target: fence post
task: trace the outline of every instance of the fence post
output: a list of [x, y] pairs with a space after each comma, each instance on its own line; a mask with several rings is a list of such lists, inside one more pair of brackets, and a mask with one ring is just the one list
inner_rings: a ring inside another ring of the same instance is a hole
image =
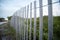
[[52, 0], [48, 0], [48, 40], [52, 40], [53, 36], [53, 20], [52, 9]]
[[36, 1], [34, 1], [34, 40], [36, 40]]
[[27, 33], [27, 29], [26, 26], [27, 28], [26, 21], [27, 21], [26, 17], [27, 19], [26, 14], [26, 7], [25, 10], [25, 40], [26, 40], [27, 36], [26, 31]]
[[27, 7], [27, 39], [25, 40], [28, 40], [28, 18], [29, 8], [29, 4]]
[[21, 36], [22, 34], [21, 40], [23, 40], [23, 8], [21, 8], [21, 34], [22, 32]]
[[18, 34], [18, 40], [19, 40], [19, 10], [17, 13], [17, 34], [18, 32], [17, 36]]
[[14, 16], [14, 28], [15, 26], [15, 14]]
[[[14, 26], [16, 30], [16, 15], [14, 13], [14, 19], [15, 17], [14, 21], [15, 19], [14, 23], [15, 25]], [[15, 39], [17, 40], [17, 38]], [[16, 35], [17, 35], [17, 34], [16, 33]]]
[[17, 11], [16, 13], [16, 40], [17, 40]]
[[19, 39], [18, 34], [19, 36], [19, 27], [18, 16], [18, 11], [16, 14], [16, 19], [17, 27], [16, 25], [17, 33], [17, 40]]
[[23, 6], [22, 13], [22, 40], [24, 40], [24, 34], [23, 36], [24, 32], [24, 8]]
[[25, 39], [26, 27], [25, 23], [26, 19], [25, 20], [26, 14], [25, 16], [26, 12], [26, 6], [24, 9], [24, 40], [25, 40]]
[[30, 5], [30, 29], [29, 40], [31, 40], [31, 36], [32, 30], [32, 2]]
[[42, 4], [42, 0], [39, 0], [39, 11], [40, 17], [39, 20], [40, 18], [39, 24], [40, 22], [39, 27], [39, 40], [43, 40], [43, 11]]
[[21, 35], [21, 40], [22, 40], [22, 9], [21, 7], [21, 11], [20, 16], [21, 16], [20, 21], [21, 25], [20, 23], [21, 26], [21, 28], [20, 26], [21, 32], [20, 31]]
[[21, 36], [20, 31], [21, 33], [20, 26], [21, 26], [20, 23], [21, 25], [20, 21], [20, 17], [21, 9], [19, 12], [19, 31], [20, 37], [19, 35], [19, 40], [21, 40]]
[[20, 33], [20, 40], [21, 40], [21, 9], [19, 14], [20, 16], [20, 29], [19, 27]]

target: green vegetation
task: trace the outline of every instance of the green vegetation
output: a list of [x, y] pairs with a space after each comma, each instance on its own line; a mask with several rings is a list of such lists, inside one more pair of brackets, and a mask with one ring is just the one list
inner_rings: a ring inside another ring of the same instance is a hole
[[8, 30], [7, 28], [8, 32], [7, 30], [6, 35], [8, 35], [12, 37], [12, 40], [16, 40], [16, 29], [15, 31], [14, 27], [10, 26], [9, 22], [7, 25], [8, 27], [7, 26]]
[[5, 18], [0, 18], [0, 22], [1, 22], [5, 21]]
[[10, 36], [12, 40], [16, 40], [16, 30], [11, 26], [10, 26], [9, 22], [1, 25], [0, 24], [0, 29], [4, 28], [2, 29], [5, 29], [1, 31], [3, 31], [3, 35], [2, 33], [3, 36], [8, 36], [6, 37]]
[[11, 20], [12, 16], [10, 16], [6, 18], [9, 20]]
[[[60, 40], [60, 16], [54, 16], [53, 19], [53, 40]], [[49, 17], [45, 16], [43, 18], [43, 40], [48, 40], [48, 18]], [[6, 35], [11, 35], [12, 39], [15, 40], [16, 40], [16, 30], [12, 27], [11, 27], [9, 23], [6, 25], [9, 25], [5, 27], [5, 31]], [[36, 40], [39, 40], [39, 18], [36, 19], [36, 25], [37, 23], [36, 28]], [[32, 33], [30, 34], [32, 34], [31, 38], [32, 38], [31, 40], [33, 40], [33, 31], [34, 33], [33, 29], [34, 31], [34, 18], [32, 18]], [[30, 19], [28, 19], [28, 24], [29, 28], [28, 32], [30, 32]], [[10, 17], [9, 20], [11, 19]], [[25, 23], [26, 25], [26, 22]], [[20, 37], [20, 36], [19, 35], [19, 37]]]
[[[53, 19], [53, 40], [60, 40], [60, 16], [54, 16]], [[48, 40], [48, 18], [49, 17], [45, 16], [43, 18], [43, 40]], [[36, 40], [39, 40], [39, 18], [37, 18], [36, 21], [37, 26], [36, 27], [36, 38], [37, 36]], [[30, 40], [33, 40], [33, 36], [34, 24], [34, 18], [32, 18], [32, 39]], [[29, 22], [29, 32], [30, 30], [30, 18], [28, 22]]]

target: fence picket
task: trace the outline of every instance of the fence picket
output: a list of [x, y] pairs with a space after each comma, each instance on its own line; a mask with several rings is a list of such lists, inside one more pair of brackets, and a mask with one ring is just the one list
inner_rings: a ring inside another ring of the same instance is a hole
[[31, 40], [31, 36], [32, 30], [32, 2], [30, 5], [30, 29], [29, 40]]
[[34, 1], [34, 40], [36, 40], [36, 1]]
[[53, 36], [53, 20], [52, 9], [52, 3], [51, 5], [52, 1], [53, 0], [48, 0], [48, 4], [51, 4], [49, 5], [48, 6], [48, 40], [52, 40]]
[[39, 11], [40, 17], [39, 20], [40, 18], [39, 24], [40, 22], [39, 26], [40, 24], [39, 29], [39, 40], [43, 40], [43, 11], [42, 4], [42, 0], [39, 0]]

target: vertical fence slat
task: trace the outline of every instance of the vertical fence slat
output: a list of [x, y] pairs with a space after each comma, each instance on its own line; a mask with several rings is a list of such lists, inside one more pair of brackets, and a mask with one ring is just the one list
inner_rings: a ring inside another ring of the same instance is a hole
[[23, 40], [23, 17], [22, 19], [23, 15], [23, 9], [22, 7], [21, 19], [21, 23], [22, 27], [21, 25], [22, 29], [22, 40]]
[[16, 13], [16, 40], [17, 40], [17, 11]]
[[17, 16], [17, 30], [18, 40], [19, 40], [19, 19], [18, 14], [19, 16], [19, 11], [16, 13], [18, 13]]
[[[24, 25], [24, 36], [23, 40], [25, 40], [25, 22]], [[23, 18], [24, 16], [24, 23], [25, 21], [25, 7], [24, 9], [24, 13]]]
[[16, 15], [14, 15], [15, 17], [14, 16], [15, 20], [15, 25], [14, 26], [16, 30]]
[[34, 40], [36, 40], [36, 1], [34, 1]]
[[29, 40], [31, 40], [31, 36], [32, 30], [32, 2], [30, 5], [30, 29]]
[[18, 38], [19, 34], [19, 24], [18, 20], [19, 22], [18, 15], [18, 11], [16, 17], [17, 15], [17, 40], [19, 40], [19, 36]]
[[26, 14], [25, 16], [26, 12], [26, 6], [24, 9], [24, 40], [25, 40], [25, 31], [26, 30], [25, 27], [26, 29], [25, 20]]
[[24, 35], [24, 22], [23, 15], [24, 17], [23, 12], [24, 14], [24, 8], [22, 8], [22, 40], [23, 40], [23, 35], [24, 37], [23, 33]]
[[29, 8], [29, 4], [27, 7], [27, 39], [25, 40], [28, 40], [28, 20]]
[[53, 0], [48, 0], [48, 4], [51, 4], [49, 5], [48, 6], [48, 40], [52, 40], [53, 36], [53, 20], [52, 9], [52, 3], [51, 5], [52, 1]]
[[20, 9], [19, 18], [20, 16], [19, 22], [20, 20], [20, 24], [19, 28], [20, 32], [19, 31], [20, 35], [20, 40], [21, 40], [21, 11]]
[[24, 40], [24, 8], [23, 9], [23, 15], [22, 13], [23, 17], [22, 16], [23, 19], [23, 21], [22, 19], [23, 23], [23, 40]]
[[13, 20], [14, 24], [13, 24], [15, 28], [15, 16], [13, 14], [14, 18], [13, 16], [14, 22]]
[[14, 15], [13, 17], [13, 26], [14, 24]]
[[26, 34], [27, 36], [26, 31], [27, 33], [26, 29], [27, 25], [26, 24], [26, 6], [25, 9], [25, 40], [26, 40]]
[[40, 22], [39, 31], [39, 40], [43, 40], [43, 11], [42, 4], [42, 0], [39, 0], [39, 9], [40, 19], [39, 24]]
[[21, 30], [20, 27], [21, 29], [21, 25], [20, 21], [21, 23], [20, 19], [21, 21], [20, 17], [21, 19], [20, 15], [21, 11], [20, 9], [19, 16], [19, 33], [20, 35], [19, 40], [21, 40], [21, 32], [20, 34]]
[[21, 20], [20, 18], [21, 26], [20, 29], [21, 27], [21, 33], [20, 31], [21, 35], [21, 40], [22, 40], [22, 7], [21, 10], [21, 14], [20, 12]]
[[23, 40], [23, 31], [24, 33], [23, 26], [23, 7], [22, 10], [22, 40]]

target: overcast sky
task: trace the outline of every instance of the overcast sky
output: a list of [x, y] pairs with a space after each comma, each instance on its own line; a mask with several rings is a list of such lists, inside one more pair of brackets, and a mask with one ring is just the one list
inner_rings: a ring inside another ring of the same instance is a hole
[[[14, 12], [18, 10], [22, 7], [27, 6], [25, 5], [31, 4], [29, 3], [35, 1], [33, 0], [0, 0], [0, 17], [4, 17], [7, 18], [5, 17], [13, 15]], [[60, 13], [59, 11], [60, 9], [58, 11], [58, 8], [56, 9], [56, 4], [55, 7], [54, 6], [55, 10], [53, 10], [58, 12], [58, 15], [60, 15], [59, 13]], [[47, 0], [44, 0], [43, 3], [43, 4], [47, 4]], [[54, 2], [59, 0], [53, 0], [53, 2]], [[44, 11], [45, 11], [45, 10], [44, 9]], [[55, 13], [55, 15], [56, 15], [56, 14]]]
[[2, 17], [6, 17], [11, 15], [17, 10], [24, 6], [30, 2], [34, 1], [32, 0], [0, 0], [0, 16]]

